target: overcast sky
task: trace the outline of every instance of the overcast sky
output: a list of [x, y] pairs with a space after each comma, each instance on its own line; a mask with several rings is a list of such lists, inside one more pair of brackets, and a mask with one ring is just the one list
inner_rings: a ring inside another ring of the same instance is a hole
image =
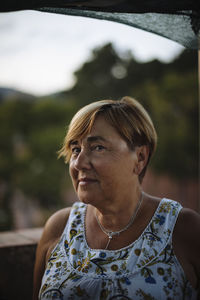
[[143, 61], [147, 61], [156, 58], [166, 62], [171, 60], [181, 52], [184, 48], [178, 44], [169, 40], [150, 33], [121, 24], [112, 22], [79, 17], [67, 16], [45, 13], [30, 11], [22, 11], [20, 12], [4, 13], [0, 14], [0, 86], [14, 88], [37, 95], [43, 95], [59, 91], [70, 87], [73, 83], [73, 72], [88, 58], [91, 51], [94, 47], [103, 45], [108, 42], [113, 42], [116, 48], [120, 51], [131, 50], [136, 59]]

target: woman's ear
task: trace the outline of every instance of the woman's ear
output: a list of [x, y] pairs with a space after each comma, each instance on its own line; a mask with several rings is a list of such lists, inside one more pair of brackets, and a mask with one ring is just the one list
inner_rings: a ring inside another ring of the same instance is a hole
[[149, 147], [147, 145], [143, 145], [141, 146], [137, 146], [135, 150], [136, 155], [137, 157], [134, 169], [135, 174], [140, 175], [140, 174], [145, 167], [148, 161], [149, 155]]

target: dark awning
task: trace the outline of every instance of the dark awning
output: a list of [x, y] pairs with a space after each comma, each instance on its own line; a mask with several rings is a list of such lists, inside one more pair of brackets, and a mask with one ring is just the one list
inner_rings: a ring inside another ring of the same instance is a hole
[[190, 49], [200, 49], [200, 4], [198, 0], [115, 0], [62, 0], [32, 0], [27, 2], [14, 0], [6, 0], [0, 4], [0, 11], [3, 12], [18, 10], [32, 9], [46, 12], [70, 15], [82, 16], [113, 21], [122, 23], [157, 34], [177, 42]]

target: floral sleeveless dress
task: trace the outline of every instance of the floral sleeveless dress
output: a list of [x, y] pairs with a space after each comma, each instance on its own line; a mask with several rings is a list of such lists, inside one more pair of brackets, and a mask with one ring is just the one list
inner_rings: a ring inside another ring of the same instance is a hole
[[172, 234], [179, 212], [182, 207], [177, 202], [163, 198], [160, 203], [151, 220], [139, 238], [130, 245], [124, 248], [117, 250], [106, 250], [90, 249], [86, 241], [84, 220], [85, 222], [86, 205], [77, 201], [72, 208], [69, 219], [63, 233], [60, 241], [52, 252], [47, 264], [43, 278], [39, 296], [39, 299], [80, 300], [81, 299], [86, 300], [123, 300], [128, 299], [137, 300], [146, 299], [148, 300], [197, 299], [197, 293], [187, 280], [183, 270], [181, 266], [173, 252], [172, 241]]

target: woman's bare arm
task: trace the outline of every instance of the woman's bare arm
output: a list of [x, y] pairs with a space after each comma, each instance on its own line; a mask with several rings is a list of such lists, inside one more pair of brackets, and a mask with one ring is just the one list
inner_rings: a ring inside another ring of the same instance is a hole
[[63, 209], [58, 211], [51, 216], [46, 223], [44, 229], [43, 233], [37, 247], [35, 264], [34, 269], [33, 293], [33, 300], [38, 300], [38, 296], [42, 278], [43, 276], [46, 264], [51, 252], [59, 240], [62, 234], [68, 219], [70, 212], [70, 208], [65, 208]]
[[174, 230], [173, 239], [174, 251], [182, 266], [188, 279], [194, 288], [200, 289], [200, 215], [193, 210], [184, 208], [181, 211], [178, 218], [177, 223]]

